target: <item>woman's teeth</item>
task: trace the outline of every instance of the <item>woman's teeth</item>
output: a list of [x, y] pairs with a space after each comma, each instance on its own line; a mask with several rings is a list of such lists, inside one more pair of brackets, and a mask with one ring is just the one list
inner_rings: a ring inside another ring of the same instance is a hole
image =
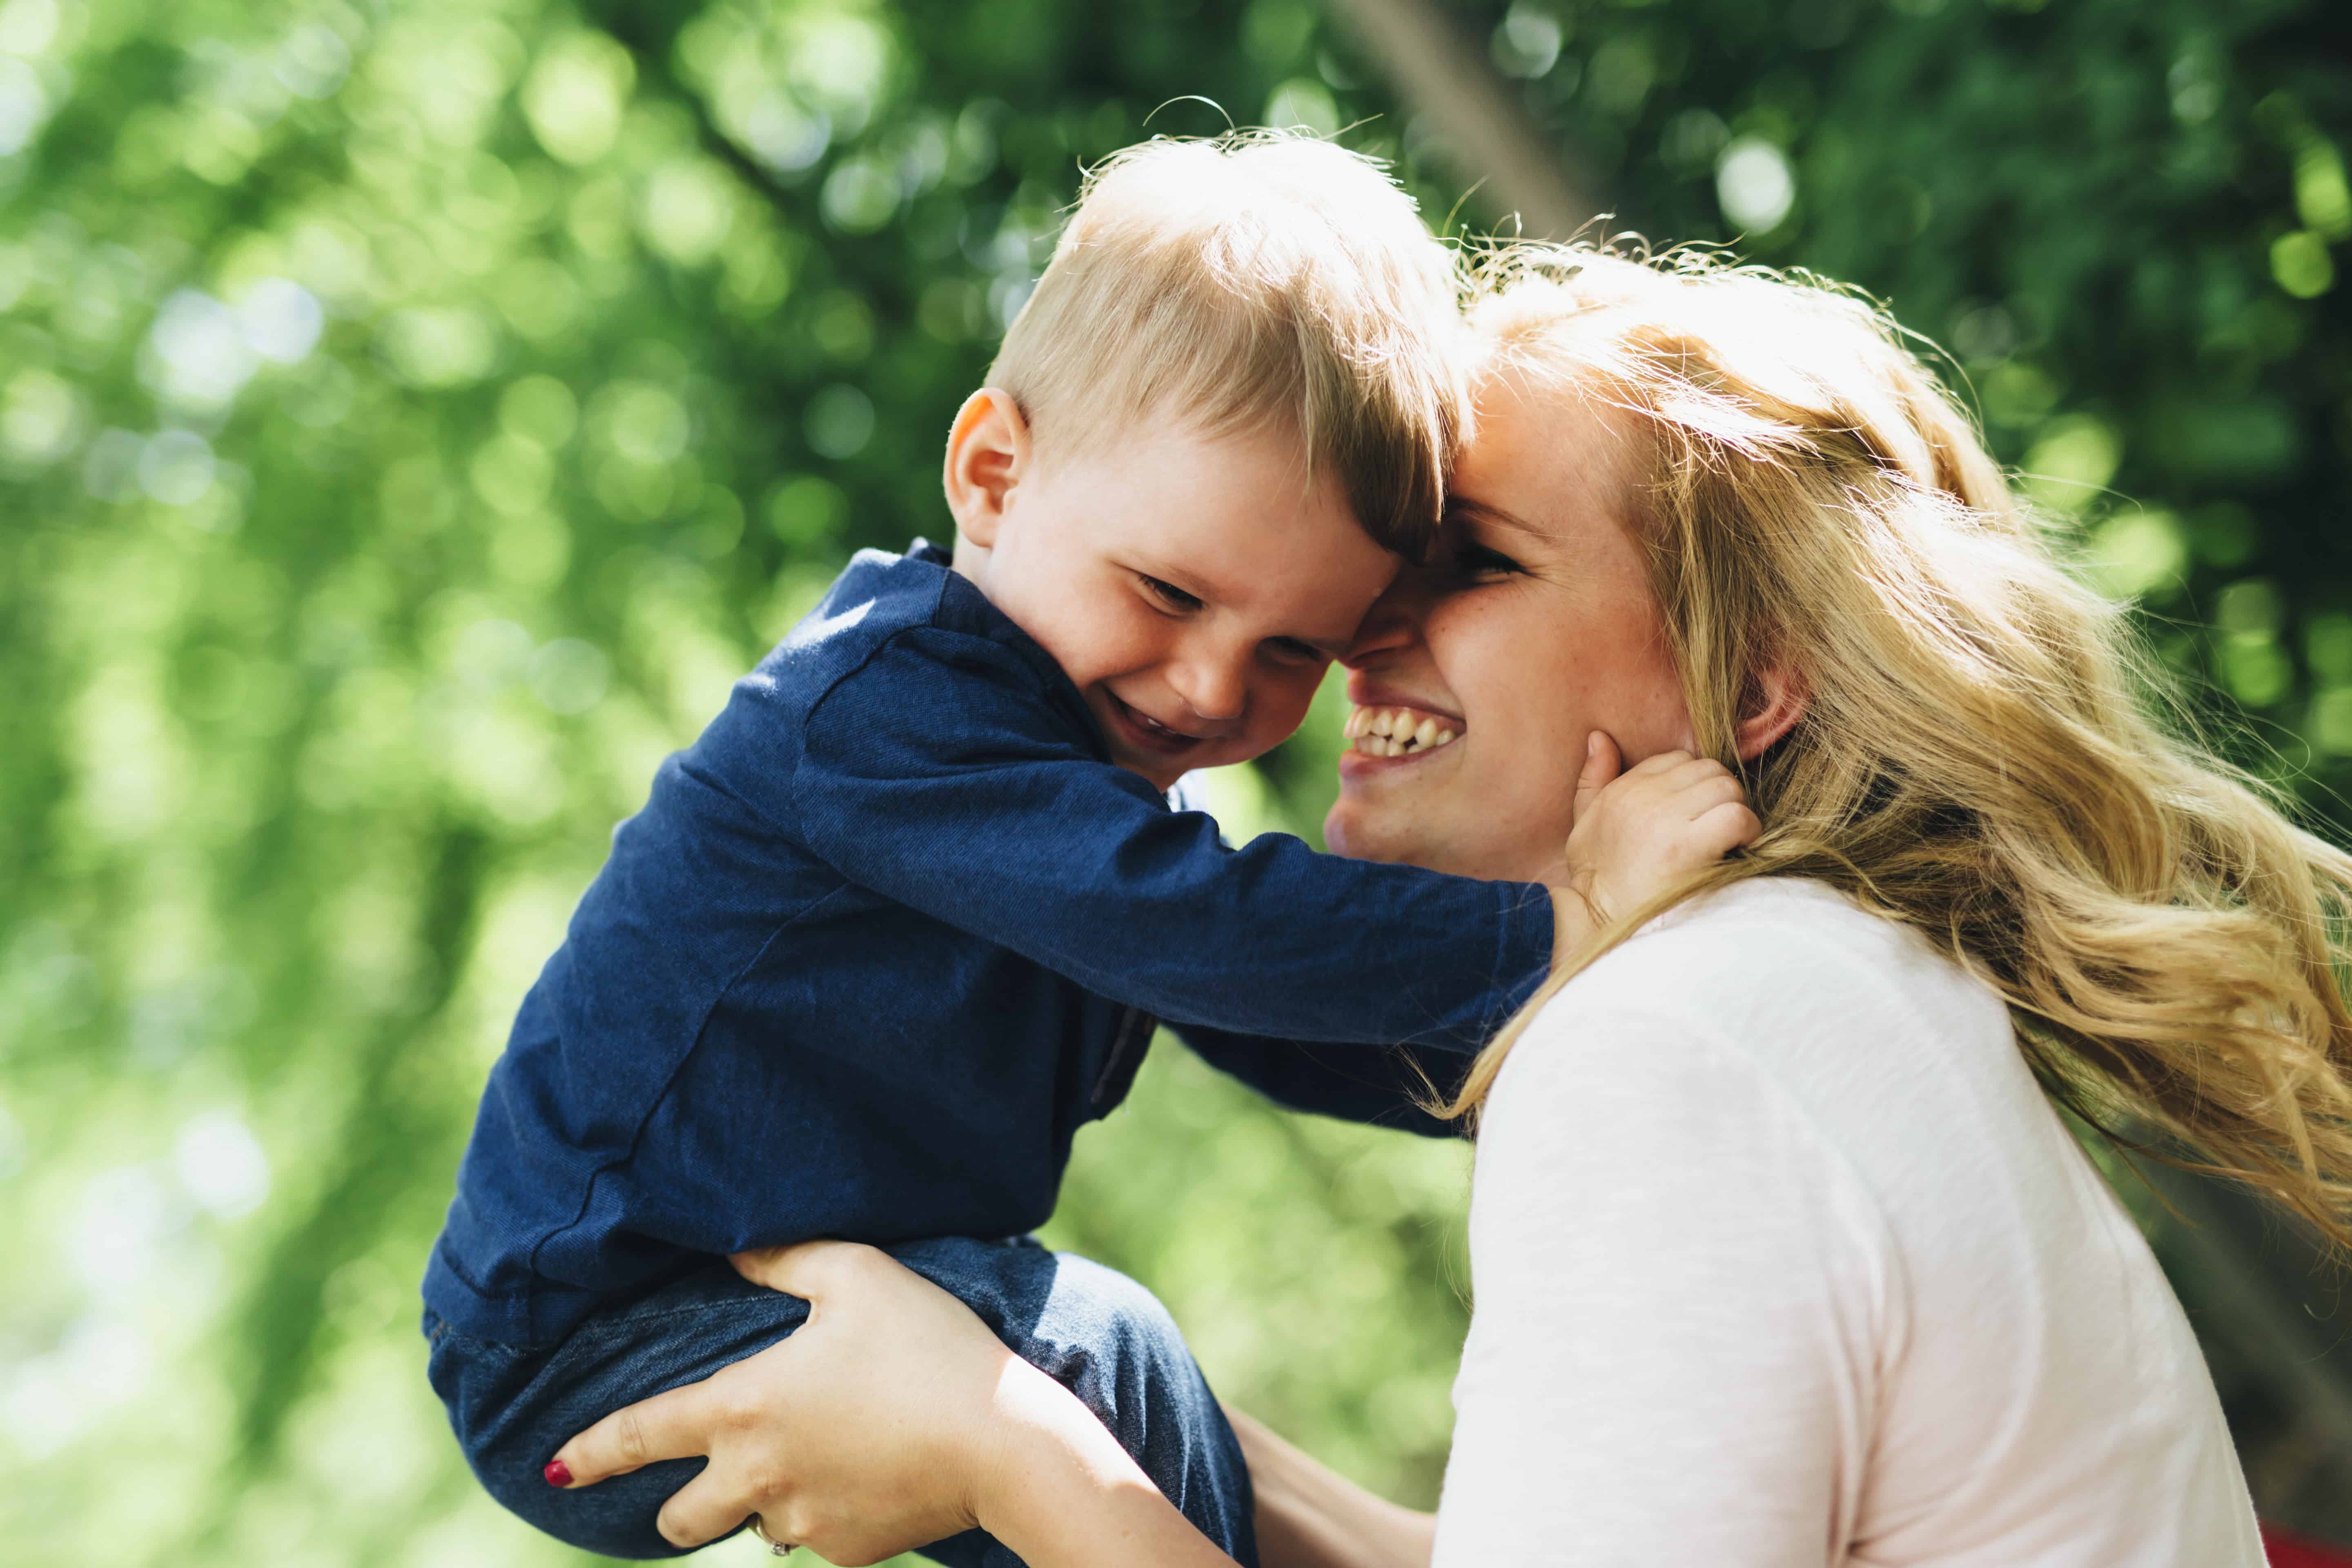
[[1432, 751], [1455, 741], [1458, 732], [1434, 717], [1410, 710], [1355, 707], [1343, 731], [1357, 752], [1372, 756], [1395, 757]]

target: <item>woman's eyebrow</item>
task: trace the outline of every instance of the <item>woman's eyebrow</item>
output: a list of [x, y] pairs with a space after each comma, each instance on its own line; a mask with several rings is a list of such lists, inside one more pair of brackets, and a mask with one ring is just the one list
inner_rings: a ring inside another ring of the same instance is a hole
[[1475, 521], [1487, 523], [1539, 539], [1548, 537], [1543, 531], [1512, 512], [1472, 498], [1456, 496], [1447, 498], [1445, 507], [1446, 521]]

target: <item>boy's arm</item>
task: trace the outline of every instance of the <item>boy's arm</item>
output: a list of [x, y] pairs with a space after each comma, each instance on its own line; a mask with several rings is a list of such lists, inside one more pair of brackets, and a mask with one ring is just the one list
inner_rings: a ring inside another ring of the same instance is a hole
[[1268, 834], [1240, 850], [1225, 850], [1209, 816], [1168, 811], [1149, 782], [1090, 756], [1013, 653], [976, 637], [925, 627], [898, 634], [809, 713], [801, 754], [782, 797], [809, 847], [850, 879], [950, 924], [997, 942], [1101, 994], [1173, 1021], [1250, 1035], [1339, 1043], [1448, 1042], [1474, 1047], [1512, 1013], [1549, 972], [1556, 921], [1547, 889], [1532, 884], [1487, 882], [1317, 854], [1296, 838]]
[[[1553, 900], [1558, 927], [1554, 952], [1573, 955], [1594, 935], [1611, 910], [1632, 909], [1675, 879], [1716, 860], [1758, 830], [1736, 777], [1718, 765], [1678, 752], [1661, 754], [1620, 775], [1614, 742], [1596, 731], [1578, 785], [1575, 823], [1566, 851], [1572, 889]], [[1468, 1123], [1433, 1115], [1429, 1107], [1447, 1103], [1457, 1093], [1473, 1060], [1466, 1051], [1423, 1044], [1381, 1048], [1325, 1047], [1248, 1037], [1179, 1024], [1175, 1030], [1202, 1058], [1287, 1108], [1433, 1136], [1464, 1136]]]

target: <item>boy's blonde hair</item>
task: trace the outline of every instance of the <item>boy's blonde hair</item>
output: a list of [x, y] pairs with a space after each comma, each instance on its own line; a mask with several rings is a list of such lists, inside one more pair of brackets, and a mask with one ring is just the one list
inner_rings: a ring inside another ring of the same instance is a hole
[[1119, 152], [1092, 170], [1048, 267], [1005, 336], [988, 379], [1013, 397], [1042, 445], [1068, 451], [1110, 442], [1143, 417], [1170, 416], [1212, 437], [1269, 426], [1297, 434], [1317, 469], [1337, 476], [1364, 531], [1382, 546], [1419, 558], [1434, 534], [1463, 413], [1455, 347], [1459, 313], [1451, 254], [1423, 226], [1412, 202], [1373, 161], [1305, 134], [1253, 130], [1208, 140], [1156, 139]]
[[[1816, 878], [1917, 931], [2005, 998], [2024, 1055], [2053, 1098], [2126, 1144], [2157, 1134], [2157, 1150], [2262, 1191], [2340, 1242], [2352, 1242], [2352, 858], [2294, 825], [2280, 795], [2188, 739], [2160, 665], [2141, 649], [2127, 611], [2078, 582], [1950, 398], [1882, 312], [1835, 289], [1693, 256], [1647, 258], [1591, 247], [1520, 247], [1491, 264], [1472, 314], [1488, 369], [1601, 409], [1632, 440], [1637, 472], [1630, 516], [1701, 750], [1741, 769], [1765, 830], [1744, 855], [1617, 919], [1572, 970], [1678, 899], [1753, 876]], [[1751, 763], [1738, 762], [1734, 736], [1760, 670], [1791, 669], [1810, 697], [1797, 727]], [[1554, 980], [1480, 1059], [1454, 1107], [1476, 1105], [1525, 1021], [1560, 984]]]

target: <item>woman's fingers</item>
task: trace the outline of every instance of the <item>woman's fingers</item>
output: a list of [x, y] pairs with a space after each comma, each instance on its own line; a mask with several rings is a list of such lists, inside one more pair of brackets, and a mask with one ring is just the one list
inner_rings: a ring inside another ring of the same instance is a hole
[[656, 1515], [656, 1531], [672, 1545], [685, 1549], [698, 1547], [729, 1533], [744, 1524], [760, 1508], [762, 1500], [756, 1489], [743, 1486], [740, 1475], [712, 1464], [669, 1498]]
[[815, 1302], [842, 1277], [842, 1271], [886, 1256], [871, 1247], [838, 1241], [816, 1240], [782, 1247], [757, 1249], [730, 1256], [730, 1262], [742, 1277], [753, 1283]]
[[707, 1455], [717, 1422], [713, 1398], [708, 1380], [664, 1393], [614, 1413], [566, 1442], [545, 1469], [549, 1482], [559, 1487], [588, 1486], [661, 1460]]

